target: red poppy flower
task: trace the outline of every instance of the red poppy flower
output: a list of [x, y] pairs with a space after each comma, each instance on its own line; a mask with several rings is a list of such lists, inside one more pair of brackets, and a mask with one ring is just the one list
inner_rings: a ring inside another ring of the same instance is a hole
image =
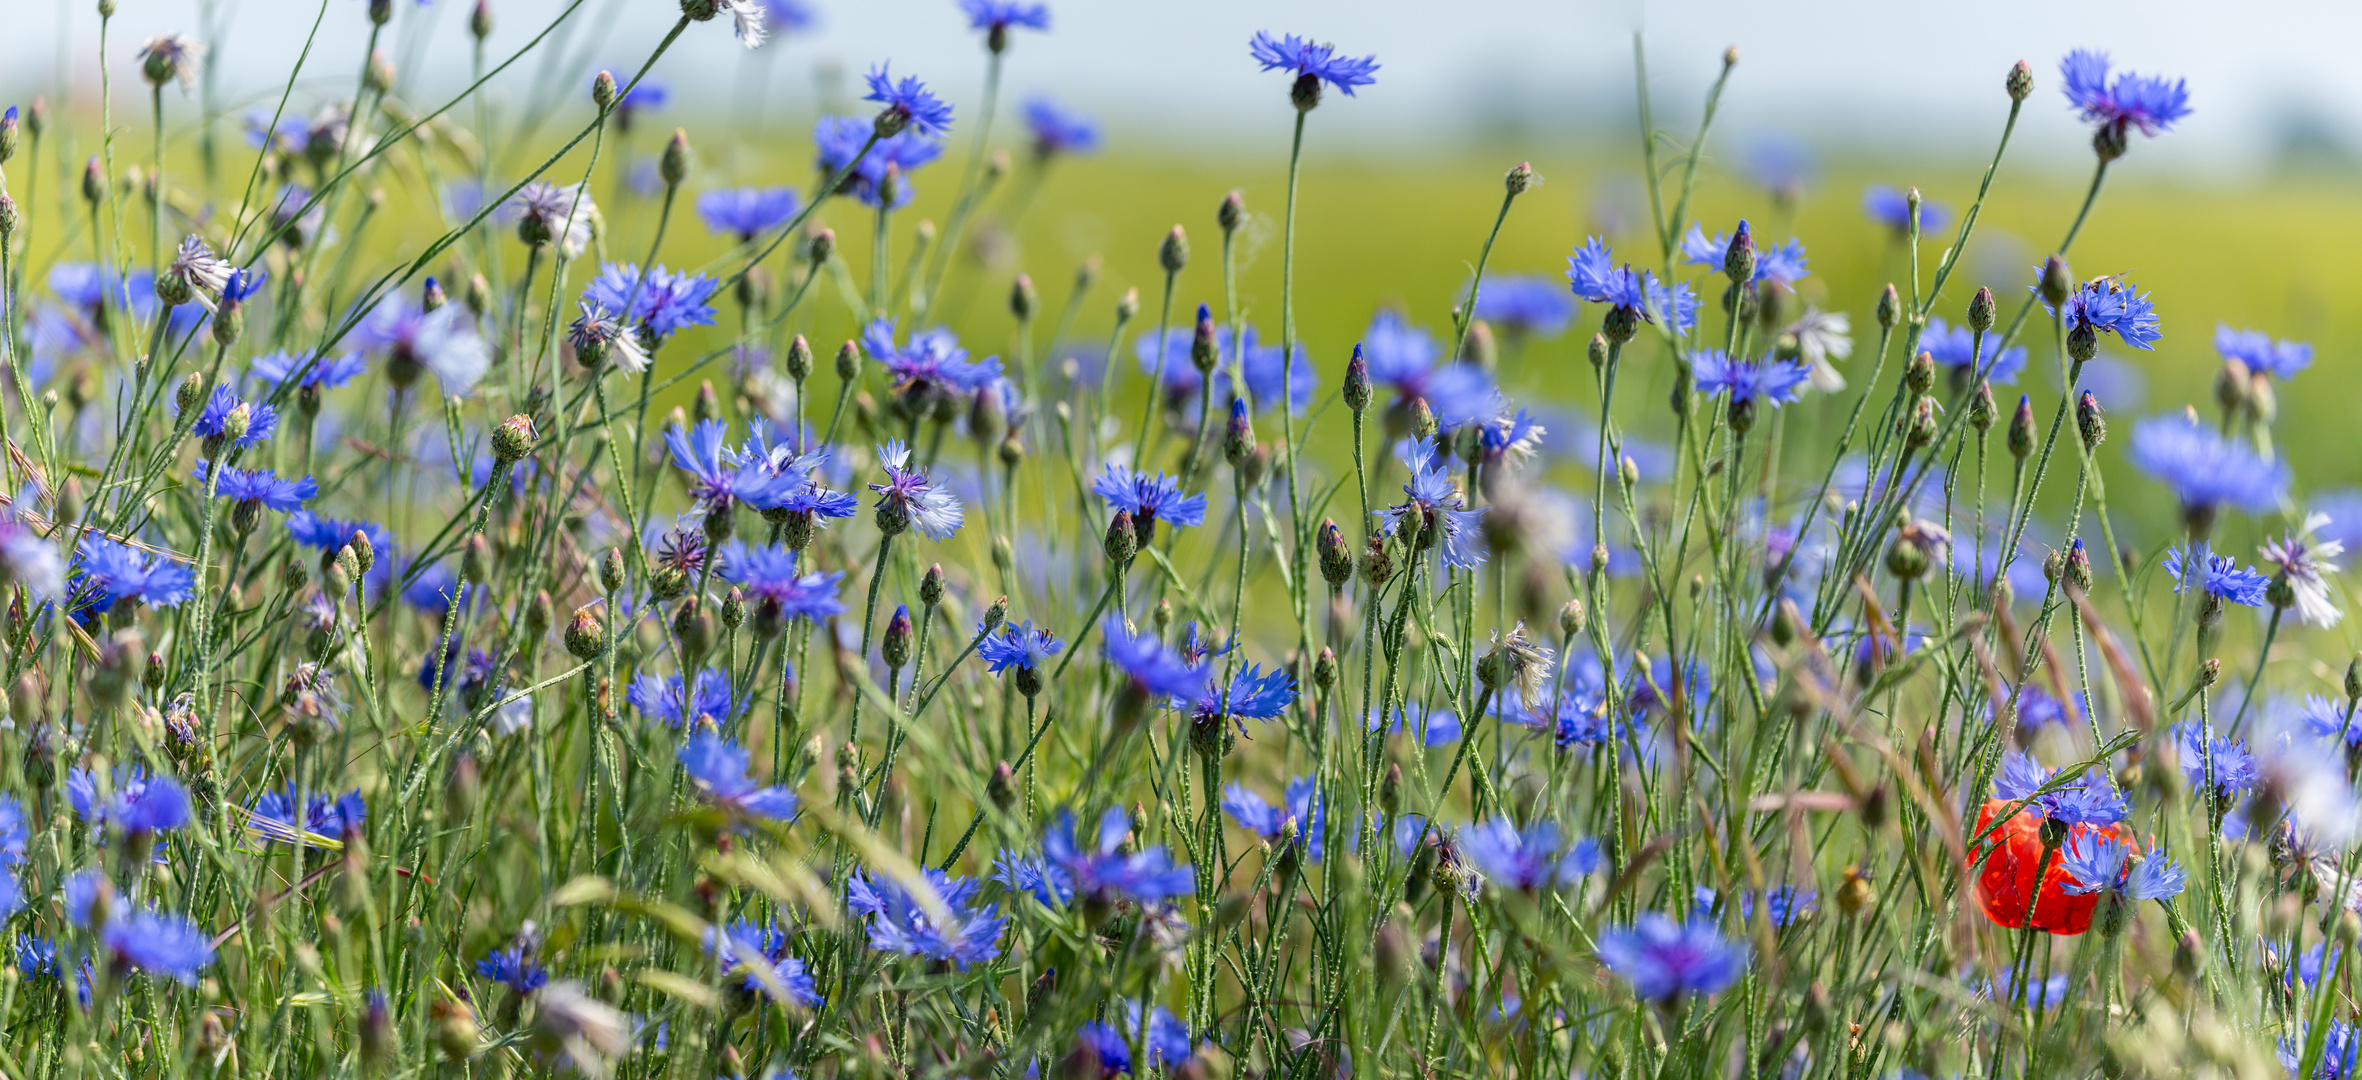
[[[1990, 799], [1982, 806], [1973, 835], [1985, 838], [1971, 847], [1969, 867], [1974, 871], [1985, 850], [1994, 852], [1977, 875], [1975, 892], [1978, 905], [1995, 924], [2012, 929], [2027, 926], [2030, 901], [2033, 928], [2060, 935], [2080, 935], [2089, 928], [2100, 894], [2076, 895], [2065, 891], [2064, 884], [2078, 881], [2060, 865], [2063, 850], [2048, 852], [2042, 836], [2043, 815], [2022, 807], [1988, 835], [1996, 816], [2008, 808], [2014, 800]], [[2099, 828], [2083, 824], [2071, 825], [2070, 838], [2098, 832], [2138, 850], [2137, 840], [2122, 823]]]

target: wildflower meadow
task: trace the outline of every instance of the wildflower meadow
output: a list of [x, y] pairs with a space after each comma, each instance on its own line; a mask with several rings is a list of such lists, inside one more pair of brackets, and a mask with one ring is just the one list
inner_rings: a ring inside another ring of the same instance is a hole
[[[1085, 110], [1009, 90], [1055, 13], [1030, 0], [959, 0], [908, 32], [974, 40], [972, 69], [926, 72], [867, 56], [833, 112], [783, 78], [744, 91], [770, 119], [701, 115], [651, 70], [683, 38], [776, 49], [814, 20], [800, 0], [682, 0], [670, 33], [579, 77], [569, 34], [597, 12], [573, 0], [546, 24], [507, 26], [490, 0], [325, 0], [280, 8], [369, 29], [361, 55], [306, 51], [262, 102], [218, 100], [204, 33], [99, 37], [101, 85], [69, 111], [32, 96], [0, 113], [1, 590], [0, 1077], [1285, 1078], [2351, 1076], [2362, 1070], [2353, 952], [2362, 934], [2362, 679], [2340, 560], [2362, 537], [2362, 493], [2279, 414], [2320, 380], [2313, 346], [2083, 257], [2117, 179], [2204, 101], [2206, 91], [2091, 47], [1990, 73], [1990, 148], [1942, 190], [1871, 185], [1848, 229], [1886, 245], [1876, 276], [1820, 277], [1795, 213], [1794, 163], [1764, 156], [1744, 193], [1705, 189], [1739, 55], [1664, 57], [1635, 39], [1637, 213], [1593, 232], [1534, 211], [1546, 178], [1515, 160], [1435, 200], [1483, 214], [1414, 279], [1299, 273], [1300, 236], [1351, 193], [1304, 163], [1332, 116], [1387, 88], [1386, 58], [1355, 52], [1349, 27], [1271, 26], [1206, 77], [1261, 86], [1268, 107], [1232, 129], [1285, 186], [1208, 185], [1175, 224], [1105, 238], [1130, 256], [1031, 266], [1010, 238], [1048, 214], [1110, 134]], [[2088, 181], [2043, 212], [2072, 224], [2006, 269], [1963, 259], [2024, 156], [2012, 139], [2035, 116], [2088, 129]], [[435, 16], [465, 22], [473, 79], [441, 97], [405, 80], [397, 45]], [[2210, 343], [2214, 377], [2127, 384], [2165, 341]], [[1715, 71], [1704, 101], [1650, 95], [1650, 60]], [[1351, 340], [1306, 340], [1312, 310]]]

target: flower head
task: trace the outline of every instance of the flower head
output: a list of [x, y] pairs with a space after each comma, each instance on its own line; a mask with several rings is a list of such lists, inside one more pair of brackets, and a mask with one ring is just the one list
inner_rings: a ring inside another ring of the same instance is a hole
[[879, 448], [879, 458], [889, 480], [886, 484], [869, 484], [870, 489], [879, 495], [876, 505], [881, 527], [890, 521], [916, 529], [923, 535], [939, 541], [949, 539], [964, 523], [964, 512], [957, 498], [947, 488], [933, 483], [926, 473], [909, 465], [910, 451], [900, 440], [891, 440]]
[[797, 814], [798, 797], [786, 787], [762, 786], [747, 773], [749, 754], [742, 748], [711, 730], [700, 729], [692, 734], [677, 756], [697, 788], [719, 807], [737, 816], [791, 822]]
[[1275, 806], [1244, 785], [1234, 782], [1224, 788], [1221, 800], [1222, 809], [1240, 828], [1278, 847], [1290, 844], [1303, 844], [1310, 862], [1319, 862], [1323, 853], [1323, 800], [1318, 796], [1316, 780], [1308, 776], [1292, 779], [1287, 786], [1281, 805]]
[[223, 438], [225, 449], [243, 449], [268, 439], [275, 432], [279, 417], [277, 409], [262, 400], [247, 402], [226, 385], [217, 385], [189, 430], [200, 439]]
[[865, 352], [885, 366], [895, 380], [895, 391], [921, 410], [942, 399], [960, 397], [982, 390], [1003, 374], [998, 356], [972, 362], [952, 331], [940, 327], [913, 333], [904, 346], [896, 343], [896, 320], [882, 316], [865, 327], [861, 340]]
[[[246, 470], [225, 466], [218, 484], [218, 496], [240, 503], [251, 503], [262, 508], [282, 512], [294, 511], [318, 493], [317, 482], [310, 475], [296, 479], [281, 478], [272, 470]], [[200, 458], [194, 474], [199, 484], [208, 482], [212, 464]]]
[[2013, 752], [2004, 757], [2002, 769], [1993, 786], [1997, 798], [2013, 801], [2024, 800], [2041, 816], [2068, 825], [2111, 826], [2128, 818], [2129, 806], [2101, 772], [2086, 772], [2077, 780], [2054, 785], [2056, 774], [2021, 754]]
[[136, 835], [181, 829], [191, 821], [193, 814], [188, 792], [178, 781], [166, 776], [151, 776], [135, 765], [117, 769], [111, 791], [102, 800], [97, 791], [97, 776], [79, 767], [69, 770], [66, 782], [69, 801], [78, 815], [95, 828], [112, 826], [128, 834]]
[[185, 916], [142, 909], [117, 914], [99, 932], [99, 946], [119, 971], [136, 972], [172, 979], [186, 986], [195, 986], [198, 973], [212, 963], [215, 952], [210, 935]]
[[[705, 948], [724, 975], [744, 973], [737, 987], [747, 993], [760, 993], [807, 1008], [817, 1007], [824, 1001], [805, 963], [788, 952], [792, 937], [776, 924], [762, 925], [741, 919], [725, 927], [709, 926], [705, 933]], [[755, 969], [756, 963], [769, 967], [770, 981]]]
[[814, 127], [818, 167], [825, 176], [837, 177], [836, 190], [848, 192], [865, 205], [877, 208], [885, 198], [884, 181], [890, 167], [898, 179], [893, 188], [892, 209], [907, 205], [916, 195], [909, 178], [919, 168], [936, 160], [944, 152], [940, 141], [909, 130], [871, 142], [875, 134], [874, 123], [854, 117], [823, 116]]
[[[1863, 194], [1863, 210], [1866, 217], [1899, 235], [1907, 233], [1910, 223], [1909, 197], [1902, 191], [1888, 185], [1874, 184], [1865, 188]], [[1943, 204], [1923, 198], [1918, 209], [1922, 235], [1942, 231], [1950, 222], [1949, 211]]]
[[802, 571], [797, 552], [783, 545], [751, 546], [735, 539], [722, 549], [719, 573], [725, 579], [739, 584], [757, 604], [758, 618], [773, 614], [785, 618], [801, 618], [816, 622], [847, 610], [838, 594], [843, 571]]
[[970, 29], [1002, 34], [1011, 27], [1022, 27], [1042, 31], [1049, 30], [1049, 12], [1046, 4], [1024, 0], [959, 0], [960, 9], [969, 19]]
[[78, 552], [80, 586], [74, 592], [87, 597], [95, 611], [106, 612], [118, 601], [129, 600], [157, 607], [174, 607], [189, 598], [195, 583], [194, 570], [162, 555], [151, 554], [106, 537], [93, 535], [83, 540]]
[[2330, 517], [2316, 513], [2307, 516], [2298, 530], [2285, 534], [2280, 540], [2266, 542], [2259, 549], [2262, 560], [2277, 569], [2279, 581], [2284, 582], [2289, 592], [2287, 599], [2305, 623], [2319, 627], [2333, 626], [2343, 617], [2325, 576], [2341, 569], [2333, 560], [2344, 553], [2344, 542], [2337, 539], [2316, 539], [2315, 534], [2330, 525]]
[[523, 186], [505, 209], [516, 220], [519, 236], [537, 246], [554, 242], [566, 258], [577, 258], [587, 249], [591, 239], [596, 209], [586, 187], [565, 187], [545, 181], [534, 181]]
[[975, 904], [982, 883], [970, 878], [948, 874], [930, 867], [921, 871], [940, 907], [923, 903], [898, 882], [856, 872], [847, 883], [847, 908], [854, 914], [869, 917], [869, 943], [874, 949], [951, 962], [963, 970], [971, 963], [990, 960], [1000, 954], [999, 939], [1009, 920], [998, 912], [998, 904]]
[[1415, 452], [1405, 456], [1405, 463], [1412, 472], [1412, 480], [1404, 485], [1406, 501], [1373, 513], [1384, 519], [1387, 530], [1397, 531], [1407, 528], [1405, 520], [1415, 521], [1417, 546], [1421, 551], [1431, 546], [1440, 550], [1445, 564], [1467, 570], [1486, 560], [1477, 524], [1489, 508], [1467, 509], [1444, 454], [1444, 446], [1440, 438], [1433, 444], [1432, 453]]
[[1151, 697], [1166, 697], [1195, 701], [1206, 685], [1209, 673], [1201, 666], [1193, 664], [1166, 647], [1151, 634], [1132, 634], [1119, 617], [1110, 615], [1101, 624], [1104, 657], [1129, 679], [1136, 688]]
[[1250, 42], [1250, 55], [1264, 71], [1289, 70], [1300, 80], [1308, 77], [1326, 83], [1348, 96], [1354, 96], [1355, 88], [1375, 83], [1373, 72], [1379, 68], [1374, 56], [1355, 58], [1337, 55], [1334, 46], [1315, 43], [1292, 34], [1275, 38], [1267, 32], [1258, 32]]
[[[2261, 573], [2240, 566], [2232, 556], [2211, 554], [2202, 543], [2195, 550], [2195, 555], [2179, 546], [2168, 549], [2160, 563], [2164, 573], [2176, 583], [2174, 591], [2178, 594], [2196, 585], [2202, 594], [2245, 606], [2259, 606], [2264, 603], [2269, 582]], [[2195, 572], [2184, 569], [2194, 566], [2202, 569]]]
[[1101, 1076], [1139, 1076], [1143, 1072], [1135, 1070], [1131, 1047], [1134, 1036], [1145, 1033], [1141, 1045], [1147, 1068], [1173, 1070], [1189, 1060], [1195, 1051], [1193, 1039], [1185, 1023], [1161, 1005], [1152, 1008], [1143, 1022], [1143, 1002], [1127, 999], [1120, 1024], [1101, 1021], [1087, 1021], [1078, 1026], [1076, 1033], [1078, 1044], [1088, 1049], [1097, 1062]]
[[2169, 899], [2180, 894], [2186, 883], [2186, 874], [2160, 851], [2133, 862], [2128, 844], [2102, 831], [2080, 831], [2070, 836], [2062, 852], [2061, 865], [2075, 881], [2062, 883], [2063, 890], [2078, 896], [2108, 891], [2133, 901]]
[[952, 106], [934, 96], [916, 76], [906, 76], [897, 82], [890, 76], [889, 65], [881, 64], [866, 74], [865, 81], [869, 91], [862, 99], [882, 106], [875, 128], [880, 135], [889, 135], [907, 129], [920, 135], [939, 138], [947, 133], [952, 120]]
[[2143, 75], [2126, 70], [2109, 81], [2110, 58], [2103, 52], [2078, 48], [2061, 61], [2062, 90], [2084, 119], [2120, 141], [2129, 127], [2153, 138], [2190, 113], [2185, 80]]
[[616, 368], [628, 374], [638, 374], [646, 371], [651, 361], [638, 333], [613, 312], [601, 304], [588, 300], [578, 301], [579, 316], [569, 325], [566, 341], [578, 360], [588, 368], [611, 359]]
[[1411, 326], [1393, 309], [1381, 309], [1373, 318], [1359, 345], [1372, 382], [1395, 388], [1398, 409], [1424, 402], [1435, 416], [1440, 428], [1449, 430], [1498, 414], [1501, 400], [1491, 378], [1475, 366], [1441, 361], [1439, 346], [1425, 328]]
[[491, 349], [475, 332], [471, 314], [463, 305], [449, 304], [427, 313], [399, 293], [384, 300], [355, 329], [354, 338], [363, 349], [386, 357], [388, 379], [405, 386], [422, 370], [434, 373], [448, 394], [466, 397], [490, 368]]
[[2255, 760], [2241, 740], [2230, 737], [2209, 737], [2209, 730], [2194, 722], [2185, 722], [2172, 728], [2180, 767], [2194, 789], [2210, 790], [2220, 798], [2228, 799], [2254, 789], [2260, 778]]
[[782, 226], [794, 217], [800, 206], [800, 197], [795, 189], [787, 187], [726, 189], [704, 192], [697, 200], [697, 211], [711, 232], [736, 235], [741, 242], [751, 242], [757, 235]]
[[1036, 159], [1045, 160], [1061, 154], [1092, 154], [1100, 148], [1101, 139], [1098, 125], [1087, 116], [1064, 109], [1045, 96], [1037, 95], [1027, 100], [1023, 107], [1023, 115]]
[[1598, 871], [1603, 864], [1599, 845], [1590, 838], [1580, 838], [1570, 845], [1563, 845], [1556, 824], [1540, 820], [1522, 829], [1506, 818], [1493, 818], [1461, 830], [1458, 841], [1461, 855], [1490, 881], [1504, 888], [1531, 892], [1567, 884]]
[[1094, 480], [1091, 490], [1105, 501], [1111, 510], [1131, 513], [1137, 534], [1144, 543], [1154, 535], [1154, 526], [1160, 521], [1176, 527], [1191, 527], [1204, 525], [1206, 502], [1204, 494], [1183, 495], [1179, 479], [1160, 472], [1153, 476], [1135, 472], [1121, 464], [1109, 463], [1102, 474]]
[[1531, 336], [1553, 337], [1564, 331], [1574, 316], [1574, 307], [1566, 292], [1549, 279], [1539, 276], [1511, 275], [1489, 278], [1483, 282], [1475, 306], [1475, 316], [1512, 338]]
[[608, 263], [583, 292], [582, 301], [618, 314], [619, 319], [642, 330], [652, 342], [660, 342], [690, 327], [714, 325], [715, 309], [710, 301], [719, 284], [703, 275], [656, 266], [643, 273], [639, 265]]
[[1036, 630], [1028, 620], [1021, 623], [1004, 623], [997, 631], [982, 638], [977, 647], [977, 655], [986, 662], [990, 673], [999, 674], [1012, 666], [1024, 669], [1039, 670], [1047, 660], [1063, 651], [1065, 645], [1045, 628]]
[[314, 791], [300, 800], [304, 809], [299, 827], [295, 807], [300, 804], [296, 786], [291, 784], [282, 790], [266, 792], [255, 801], [248, 814], [250, 828], [265, 842], [294, 843], [300, 838], [316, 843], [319, 838], [334, 840], [360, 828], [367, 817], [366, 803], [357, 788], [338, 795]]
[[2290, 484], [2287, 463], [2263, 458], [2245, 443], [2228, 439], [2199, 423], [2194, 416], [2161, 416], [2140, 420], [2134, 427], [2130, 457], [2135, 467], [2171, 488], [2187, 514], [2207, 514], [2224, 504], [2252, 512], [2266, 511], [2276, 505]]
[[708, 725], [717, 727], [728, 722], [735, 714], [728, 674], [719, 669], [708, 668], [698, 672], [692, 684], [678, 674], [660, 676], [643, 672], [633, 677], [625, 699], [644, 716], [662, 720], [675, 729]]
[[[1802, 241], [1792, 238], [1786, 243], [1758, 248], [1751, 281], [1789, 287], [1810, 273]], [[1719, 234], [1709, 239], [1698, 224], [1693, 223], [1689, 232], [1678, 245], [1684, 262], [1720, 271], [1732, 239], [1730, 234]]]
[[1810, 368], [1800, 361], [1753, 360], [1730, 356], [1719, 350], [1705, 348], [1692, 355], [1697, 391], [1709, 395], [1727, 392], [1733, 402], [1763, 402], [1777, 407], [1800, 399], [1810, 374]]
[[283, 384], [293, 380], [298, 387], [325, 390], [344, 386], [366, 370], [366, 358], [357, 353], [348, 353], [333, 357], [315, 357], [311, 354], [296, 354], [280, 351], [256, 359], [250, 370], [254, 377], [274, 385]]
[[1939, 317], [1930, 319], [1921, 339], [1921, 347], [1939, 366], [1964, 373], [1961, 378], [1972, 378], [1968, 373], [1981, 373], [1991, 383], [2004, 385], [2013, 384], [2026, 365], [2027, 350], [2023, 345], [2001, 349], [1999, 336], [1989, 332], [1983, 336], [1980, 349], [1977, 335], [1966, 325], [1954, 326]]
[[2263, 331], [2234, 329], [2225, 324], [2219, 324], [2214, 346], [2225, 361], [2238, 360], [2251, 372], [2286, 381], [2310, 366], [2313, 360], [2314, 350], [2310, 343], [2294, 341], [2275, 341]]
[[1612, 253], [1598, 237], [1592, 237], [1570, 257], [1567, 276], [1575, 295], [1589, 302], [1607, 304], [1613, 312], [1637, 321], [1660, 322], [1676, 335], [1684, 335], [1695, 326], [1700, 301], [1687, 283], [1669, 286], [1657, 280], [1651, 272], [1615, 263]]
[[207, 46], [178, 33], [151, 38], [145, 43], [138, 54], [147, 81], [159, 88], [166, 82], [179, 81], [184, 93], [192, 88], [201, 69]]
[[1735, 983], [1745, 970], [1749, 954], [1744, 942], [1725, 942], [1710, 922], [1698, 921], [1679, 923], [1657, 912], [1642, 912], [1631, 927], [1612, 928], [1600, 934], [1596, 948], [1601, 962], [1631, 985], [1636, 996], [1649, 1001], [1668, 1003], [1689, 995], [1717, 993]]
[[473, 965], [480, 976], [506, 987], [518, 996], [530, 995], [548, 982], [548, 970], [535, 959], [537, 950], [532, 942], [523, 940], [505, 949], [494, 950]]
[[[2100, 277], [2087, 282], [2072, 293], [2054, 310], [2046, 299], [2042, 301], [2045, 311], [2059, 317], [2070, 335], [2079, 331], [2115, 333], [2128, 347], [2149, 351], [2161, 334], [2150, 294], [2136, 293], [2130, 284], [2117, 277]], [[2040, 284], [2028, 287], [2039, 298]], [[2036, 267], [2038, 278], [2043, 268]]]
[[767, 459], [727, 444], [728, 425], [719, 419], [699, 420], [693, 430], [685, 431], [677, 426], [668, 429], [665, 437], [674, 465], [688, 475], [689, 492], [706, 513], [727, 512], [740, 503], [759, 509], [773, 508], [785, 497], [793, 481], [774, 473]]
[[1130, 831], [1130, 819], [1121, 807], [1111, 807], [1101, 816], [1095, 841], [1076, 837], [1074, 815], [1064, 810], [1044, 837], [1043, 852], [1048, 866], [1063, 875], [1065, 887], [1075, 896], [1103, 904], [1124, 901], [1151, 903], [1192, 892], [1195, 886], [1190, 866], [1174, 864], [1162, 845], [1126, 853], [1122, 847]]

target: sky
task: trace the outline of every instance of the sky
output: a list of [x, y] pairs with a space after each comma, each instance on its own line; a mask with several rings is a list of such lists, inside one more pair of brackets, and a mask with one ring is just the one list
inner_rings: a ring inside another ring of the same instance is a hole
[[[1737, 139], [1789, 135], [1834, 153], [1986, 155], [2006, 108], [2001, 79], [2020, 57], [2035, 65], [2039, 86], [2019, 136], [2038, 151], [2073, 151], [2087, 137], [2057, 95], [2056, 61], [2073, 47], [2105, 48], [2122, 67], [2188, 78], [2195, 115], [2144, 155], [2162, 172], [2233, 178], [2268, 170], [2293, 129], [2362, 143], [2362, 67], [2350, 64], [2350, 42], [2362, 37], [2362, 4], [2324, 0], [2147, 0], [2139, 5], [2017, 0], [1963, 4], [1732, 0], [1456, 0], [1051, 0], [1053, 33], [1019, 32], [1007, 57], [1006, 94], [1046, 93], [1106, 121], [1114, 148], [1224, 153], [1243, 120], [1284, 108], [1285, 79], [1255, 70], [1244, 44], [1257, 29], [1304, 34], [1379, 60], [1378, 83], [1351, 100], [1332, 97], [1318, 115], [1328, 146], [1401, 153], [1513, 131], [1627, 139], [1632, 129], [1632, 39], [1643, 29], [1661, 126], [1687, 128], [1727, 46], [1740, 50], [1721, 129]], [[723, 22], [694, 25], [656, 68], [684, 109], [742, 106], [760, 84], [767, 108], [809, 114], [826, 70], [844, 87], [876, 61], [924, 78], [957, 104], [971, 108], [981, 95], [983, 51], [950, 0], [810, 0], [820, 25], [745, 56]], [[323, 96], [348, 85], [368, 35], [363, 0], [323, 0], [298, 0], [215, 0], [230, 28], [217, 55], [225, 94], [255, 96], [281, 83], [320, 17], [306, 88]], [[571, 78], [638, 64], [677, 18], [672, 0], [493, 0], [495, 57], [514, 50], [570, 2], [582, 3], [584, 32], [567, 43]], [[61, 46], [83, 102], [95, 91], [98, 24], [93, 0], [2, 0], [12, 26], [0, 39], [0, 103], [55, 91]], [[470, 70], [465, 0], [400, 1], [389, 40], [421, 100], [456, 90]], [[120, 0], [110, 48], [121, 108], [139, 105], [134, 50], [146, 36], [180, 30], [201, 37], [198, 0]], [[538, 57], [521, 62], [501, 90], [514, 101], [540, 70]], [[2077, 171], [2087, 159], [2052, 152]]]

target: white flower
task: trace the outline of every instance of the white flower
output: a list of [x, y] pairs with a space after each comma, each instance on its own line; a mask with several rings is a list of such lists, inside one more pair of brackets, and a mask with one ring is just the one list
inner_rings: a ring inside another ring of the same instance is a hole
[[1844, 389], [1847, 383], [1831, 362], [1848, 358], [1853, 350], [1849, 316], [1840, 312], [1824, 312], [1808, 306], [1802, 316], [1785, 330], [1785, 334], [1795, 336], [1799, 357], [1810, 366], [1809, 382], [1816, 390], [1834, 392]]
[[734, 35], [748, 49], [758, 48], [764, 41], [767, 34], [765, 26], [765, 10], [759, 0], [723, 0], [722, 6], [731, 14], [734, 21]]
[[2286, 535], [2279, 541], [2264, 543], [2259, 549], [2261, 558], [2279, 569], [2294, 597], [2294, 606], [2302, 622], [2318, 627], [2334, 626], [2342, 617], [2324, 576], [2340, 569], [2333, 560], [2344, 552], [2343, 541], [2333, 539], [2316, 541], [2312, 534], [2330, 524], [2329, 515], [2316, 513], [2307, 517], [2297, 531]]

